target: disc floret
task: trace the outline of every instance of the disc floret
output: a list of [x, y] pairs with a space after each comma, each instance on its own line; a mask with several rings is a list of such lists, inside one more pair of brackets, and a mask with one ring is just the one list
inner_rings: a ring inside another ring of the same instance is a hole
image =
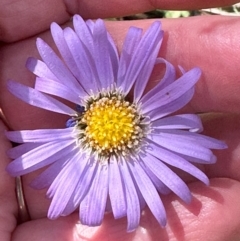
[[114, 154], [120, 154], [124, 155], [136, 153], [145, 134], [146, 126], [147, 125], [142, 123], [144, 118], [140, 115], [136, 105], [126, 100], [122, 94], [111, 93], [107, 95], [99, 95], [99, 98], [92, 99], [87, 102], [85, 112], [81, 116], [78, 122], [78, 128], [82, 129], [82, 131], [79, 140], [85, 147], [100, 156], [107, 157]]

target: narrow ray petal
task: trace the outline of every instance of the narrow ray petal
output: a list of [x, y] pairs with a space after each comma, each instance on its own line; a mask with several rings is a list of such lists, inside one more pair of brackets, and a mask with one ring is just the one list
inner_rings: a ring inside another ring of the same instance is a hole
[[113, 214], [116, 219], [121, 217], [126, 216], [127, 211], [125, 210], [127, 209], [126, 204], [125, 195], [124, 195], [122, 179], [120, 173], [117, 161], [115, 157], [113, 157], [110, 162], [109, 165], [109, 195], [111, 203]]
[[141, 39], [142, 33], [142, 29], [134, 27], [130, 27], [124, 41], [120, 58], [118, 73], [117, 80], [117, 87], [121, 87], [124, 92], [126, 88], [127, 83], [128, 84], [132, 85], [132, 83], [128, 81], [135, 81], [133, 80], [129, 80], [127, 81], [125, 77], [129, 65], [131, 61], [132, 56]]
[[192, 197], [189, 189], [182, 179], [181, 179], [169, 168], [158, 159], [151, 155], [147, 154], [148, 155], [140, 156], [143, 161], [143, 162], [157, 177], [169, 188], [178, 196], [184, 201], [187, 203], [190, 203]]
[[58, 142], [58, 141], [46, 143], [26, 153], [20, 157], [9, 163], [6, 169], [12, 176], [18, 176], [26, 174], [41, 168], [52, 163], [57, 160], [64, 155], [68, 155], [68, 154], [75, 146], [75, 140], [71, 141], [67, 140], [67, 141]]
[[89, 190], [91, 185], [92, 185], [92, 181], [95, 176], [97, 163], [96, 161], [90, 160], [90, 162], [87, 157], [82, 160], [82, 166], [85, 167], [81, 174], [80, 176], [79, 174], [79, 179], [78, 184], [73, 193], [69, 201], [62, 214], [64, 216], [66, 216], [72, 213], [78, 206], [79, 208], [80, 203], [83, 199]]
[[153, 70], [153, 68], [156, 62], [156, 58], [159, 52], [160, 47], [163, 39], [163, 33], [162, 31], [158, 37], [155, 41], [155, 45], [156, 45], [154, 50], [152, 50], [152, 52], [145, 64], [142, 68], [136, 80], [134, 87], [134, 99], [137, 103], [138, 102], [140, 98], [141, 98]]
[[6, 132], [6, 135], [8, 139], [14, 142], [20, 143], [29, 142], [42, 142], [44, 143], [58, 140], [58, 141], [62, 140], [73, 139], [73, 137], [78, 135], [78, 132], [74, 131], [73, 133], [74, 128], [72, 127], [73, 128], [57, 129], [46, 129], [32, 130], [14, 131], [10, 131]]
[[112, 70], [113, 67], [111, 63], [109, 51], [109, 44], [106, 27], [105, 26], [103, 20], [98, 19], [95, 23], [95, 25], [93, 31], [94, 51], [94, 56], [97, 69], [99, 78], [101, 84], [101, 88], [107, 89], [108, 88], [114, 83], [113, 68]]
[[132, 161], [128, 162], [128, 165], [141, 192], [146, 202], [152, 213], [160, 224], [161, 226], [165, 226], [166, 224], [166, 212], [162, 202], [154, 186], [148, 176], [138, 163], [138, 161]]
[[115, 82], [117, 80], [117, 76], [119, 67], [119, 56], [118, 51], [117, 49], [114, 41], [109, 33], [107, 33], [109, 49], [109, 53], [112, 66], [113, 76]]
[[63, 32], [62, 28], [57, 24], [56, 23], [52, 23], [51, 26], [51, 33], [55, 43], [60, 53], [64, 60], [64, 61], [75, 77], [78, 78], [80, 77], [79, 70], [75, 61], [66, 43]]
[[92, 56], [89, 51], [83, 44], [80, 40], [75, 32], [70, 28], [66, 28], [65, 30], [64, 28], [64, 36], [66, 40], [67, 44], [80, 71], [80, 75], [79, 79], [86, 92], [89, 94], [91, 90], [95, 92], [97, 91], [98, 84], [96, 67]]
[[147, 149], [146, 151], [157, 158], [166, 163], [169, 165], [176, 167], [186, 172], [195, 177], [203, 182], [207, 185], [209, 184], [209, 180], [207, 176], [200, 170], [192, 164], [180, 156], [159, 146], [152, 143], [151, 144], [151, 148]]
[[67, 115], [74, 115], [75, 113], [76, 112], [69, 107], [55, 99], [50, 96], [44, 94], [34, 89], [21, 84], [14, 81], [9, 80], [7, 83], [7, 87], [10, 92], [17, 97], [27, 103], [33, 106], [34, 106], [48, 110], [59, 113]]
[[92, 34], [84, 20], [83, 20], [81, 16], [77, 15], [74, 15], [73, 18], [73, 23], [74, 29], [80, 40], [82, 41], [92, 54], [93, 54], [94, 50], [93, 52], [94, 47], [93, 38]]
[[35, 89], [39, 91], [65, 99], [74, 103], [79, 104], [83, 98], [87, 95], [85, 92], [79, 90], [78, 93], [75, 92], [70, 89], [66, 86], [60, 83], [48, 79], [38, 78], [37, 76], [35, 83]]
[[142, 105], [143, 114], [145, 114], [151, 111], [157, 107], [156, 105], [158, 105], [158, 107], [163, 106], [177, 99], [183, 95], [190, 89], [194, 86], [199, 79], [201, 74], [201, 72], [199, 68], [193, 68], [193, 69], [189, 71], [184, 75], [162, 90], [157, 94], [153, 96], [144, 103]]
[[201, 120], [199, 116], [194, 114], [180, 114], [182, 115], [178, 115], [166, 117], [152, 122], [153, 128], [161, 131], [163, 129], [188, 129], [195, 132], [197, 131], [200, 132], [204, 129], [203, 128]]
[[160, 104], [156, 103], [156, 109], [155, 109], [148, 113], [148, 115], [151, 119], [153, 121], [166, 116], [176, 111], [177, 111], [186, 105], [192, 98], [194, 94], [194, 87], [193, 87], [183, 95], [175, 100], [163, 106], [159, 107], [159, 105]]
[[156, 63], [156, 64], [160, 64], [164, 63], [166, 67], [165, 73], [163, 77], [158, 83], [155, 87], [148, 92], [142, 97], [141, 102], [143, 103], [145, 102], [153, 96], [157, 94], [163, 89], [174, 82], [176, 78], [176, 72], [174, 66], [169, 62], [162, 58], [157, 58]]
[[43, 62], [32, 57], [30, 57], [27, 59], [26, 66], [32, 73], [33, 73], [37, 76], [44, 78], [47, 78], [53, 80], [57, 82], [59, 82], [58, 78], [54, 75], [44, 62]]
[[158, 178], [157, 177], [146, 165], [145, 166], [141, 160], [140, 162], [139, 162], [141, 166], [145, 172], [151, 180], [154, 185], [158, 191], [159, 192], [162, 194], [166, 195], [170, 193], [172, 191]]
[[155, 21], [151, 26], [150, 26], [143, 36], [141, 40], [135, 50], [132, 56], [131, 61], [128, 67], [125, 78], [127, 82], [125, 82], [125, 88], [124, 90], [125, 94], [129, 93], [129, 92], [132, 87], [132, 85], [135, 81], [143, 67], [145, 65], [152, 53], [158, 47], [158, 43], [160, 40], [162, 35], [161, 26], [160, 22]]
[[[161, 136], [181, 142], [194, 142], [204, 147], [212, 149], [223, 149], [227, 148], [227, 146], [224, 142], [211, 137], [207, 136], [197, 133], [187, 131], [183, 130], [177, 130], [174, 129], [170, 130], [161, 130], [161, 133], [155, 135], [162, 135]], [[153, 131], [153, 134], [154, 136], [155, 134]]]
[[174, 139], [167, 137], [169, 136], [162, 135], [163, 133], [160, 135], [158, 135], [152, 134], [151, 137], [150, 137], [152, 141], [165, 148], [173, 151], [179, 153], [197, 158], [202, 159], [206, 161], [211, 161], [213, 156], [214, 156], [211, 150], [207, 148], [202, 146], [196, 142], [188, 141], [181, 141]]
[[43, 39], [38, 38], [37, 41], [37, 46], [39, 53], [41, 56], [43, 60], [54, 75], [58, 78], [61, 83], [66, 85], [70, 87], [70, 88], [74, 90], [80, 88], [78, 81], [76, 79], [70, 71], [49, 45], [42, 40]]
[[48, 214], [47, 216], [51, 219], [55, 219], [60, 216], [65, 208], [75, 189], [77, 185], [79, 176], [81, 173], [78, 172], [82, 170], [81, 164], [79, 161], [79, 151], [77, 151], [70, 159], [63, 169], [61, 171], [57, 177], [58, 179], [58, 186], [56, 190], [52, 199], [51, 204], [48, 210]]
[[41, 143], [26, 143], [19, 145], [8, 150], [7, 153], [8, 157], [12, 159], [15, 159], [21, 156], [31, 150], [43, 144]]
[[92, 182], [92, 184], [88, 193], [81, 203], [80, 206], [80, 220], [83, 225], [97, 226], [101, 224], [104, 214], [106, 206], [106, 202], [108, 193], [108, 178], [109, 174], [108, 165], [97, 164], [97, 171], [94, 178]]
[[138, 197], [136, 190], [136, 188], [134, 184], [128, 168], [126, 162], [125, 164], [125, 160], [121, 160], [119, 163], [120, 173], [121, 171], [121, 176], [123, 177], [124, 183], [125, 193], [127, 205], [127, 218], [128, 222], [127, 229], [128, 232], [134, 231], [138, 226], [140, 221], [140, 207]]
[[[68, 162], [70, 159], [67, 157], [65, 156], [57, 160], [52, 164], [31, 182], [30, 185], [33, 188], [41, 190], [40, 189], [48, 188], [53, 182], [60, 172]], [[69, 154], [71, 154], [70, 152]]]

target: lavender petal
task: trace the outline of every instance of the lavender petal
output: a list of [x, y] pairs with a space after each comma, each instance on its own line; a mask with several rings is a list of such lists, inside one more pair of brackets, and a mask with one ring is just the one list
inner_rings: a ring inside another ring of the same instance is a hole
[[157, 94], [153, 96], [144, 103], [142, 104], [142, 108], [143, 114], [146, 114], [158, 107], [163, 106], [177, 99], [183, 95], [190, 89], [194, 86], [199, 79], [201, 74], [201, 72], [199, 68], [193, 68], [193, 69], [189, 71], [184, 75], [182, 76], [177, 80], [163, 89]]
[[189, 189], [182, 179], [181, 179], [169, 168], [158, 159], [155, 157], [149, 154], [145, 155], [141, 155], [141, 158], [144, 163], [161, 181], [178, 196], [186, 203], [190, 203], [192, 198], [191, 193]]
[[135, 185], [134, 184], [127, 165], [125, 160], [122, 158], [119, 162], [119, 164], [120, 172], [124, 182], [124, 189], [126, 198], [127, 206], [127, 218], [128, 222], [127, 229], [128, 232], [134, 231], [139, 225], [140, 219], [140, 208], [138, 196]]
[[94, 51], [94, 56], [99, 78], [101, 85], [101, 89], [106, 89], [110, 87], [114, 82], [113, 69], [113, 67], [111, 63], [109, 51], [109, 44], [106, 27], [105, 26], [103, 20], [98, 19], [95, 23], [95, 25], [93, 31]]
[[79, 172], [80, 171], [82, 170], [81, 166], [79, 162], [79, 157], [76, 156], [80, 154], [78, 149], [70, 158], [70, 159], [61, 171], [57, 177], [57, 187], [55, 190], [51, 203], [50, 207], [49, 207], [47, 216], [51, 219], [55, 219], [59, 217], [62, 213], [66, 206], [74, 191], [76, 187], [78, 182]]
[[8, 150], [7, 153], [8, 157], [12, 159], [15, 159], [19, 157], [33, 149], [43, 144], [41, 143], [26, 143], [19, 145]]
[[147, 153], [149, 153], [167, 164], [178, 168], [186, 172], [200, 180], [207, 185], [209, 185], [209, 180], [207, 176], [200, 170], [192, 164], [180, 156], [159, 146], [152, 143], [150, 148], [147, 151]]
[[169, 85], [173, 83], [176, 78], [176, 72], [174, 66], [169, 62], [162, 58], [157, 58], [156, 63], [156, 64], [160, 64], [164, 63], [166, 65], [166, 69], [165, 73], [163, 77], [158, 83], [155, 87], [148, 92], [141, 98], [141, 102], [144, 103], [153, 96], [157, 94], [163, 89]]
[[133, 54], [141, 39], [142, 33], [142, 29], [141, 29], [134, 27], [130, 27], [128, 31], [127, 35], [124, 41], [120, 58], [118, 73], [117, 80], [117, 87], [121, 87], [124, 92], [126, 92], [127, 85], [129, 84], [132, 86], [134, 82], [134, 79], [129, 79], [128, 81], [125, 77], [128, 69], [128, 67], [131, 61], [132, 57]]
[[6, 132], [6, 135], [8, 139], [14, 142], [20, 143], [29, 142], [44, 142], [42, 143], [58, 140], [64, 140], [73, 139], [73, 137], [77, 136], [79, 132], [76, 132], [73, 126], [72, 128], [58, 129], [46, 129], [32, 130], [14, 131], [10, 131]]
[[127, 212], [126, 202], [124, 197], [125, 197], [123, 189], [123, 181], [121, 177], [117, 161], [115, 157], [112, 157], [109, 164], [109, 195], [111, 203], [111, 205], [113, 213], [115, 219], [120, 218], [124, 216], [126, 216]]
[[75, 142], [74, 138], [71, 142], [70, 140], [58, 142], [60, 141], [58, 141], [46, 143], [24, 154], [13, 161], [9, 163], [6, 169], [9, 173], [10, 175], [14, 176], [18, 176], [26, 174], [41, 168], [54, 162], [65, 155], [69, 155], [68, 154], [75, 146]]
[[39, 53], [41, 56], [43, 60], [51, 71], [58, 79], [61, 83], [66, 85], [70, 87], [72, 90], [79, 89], [80, 87], [79, 83], [70, 71], [62, 61], [56, 54], [49, 45], [42, 40], [43, 39], [38, 38], [37, 41], [37, 46]]
[[192, 98], [194, 94], [194, 87], [193, 87], [183, 95], [175, 100], [163, 106], [157, 108], [148, 113], [148, 115], [151, 119], [153, 121], [166, 116], [176, 111], [177, 111], [186, 105]]
[[100, 225], [102, 222], [106, 206], [107, 197], [108, 193], [108, 180], [109, 174], [108, 165], [103, 165], [98, 163], [97, 166], [97, 171], [93, 180], [92, 184], [88, 193], [83, 200], [80, 205], [80, 220], [83, 225], [96, 226]]
[[138, 186], [146, 202], [152, 213], [157, 220], [160, 224], [161, 226], [165, 226], [166, 224], [166, 212], [162, 202], [153, 184], [148, 176], [138, 163], [138, 161], [132, 161], [128, 162], [128, 167], [129, 167]]
[[179, 115], [171, 116], [156, 120], [152, 122], [153, 128], [158, 130], [160, 131], [164, 129], [188, 129], [193, 132], [201, 132], [203, 129], [202, 123], [200, 118], [198, 115], [192, 114], [181, 114]]
[[59, 82], [58, 78], [54, 75], [44, 62], [43, 62], [32, 57], [29, 57], [26, 63], [26, 68], [36, 75], [37, 76], [42, 77], [40, 78], [45, 78], [53, 80], [57, 82]]
[[64, 28], [64, 36], [68, 46], [75, 61], [79, 70], [80, 70], [78, 79], [79, 79], [81, 86], [83, 86], [85, 91], [89, 94], [91, 93], [91, 89], [95, 94], [97, 92], [98, 88], [98, 76], [95, 64], [92, 56], [89, 51], [83, 44], [80, 40], [75, 32], [70, 28], [66, 28], [65, 30]]
[[59, 113], [67, 115], [74, 115], [75, 111], [70, 108], [57, 100], [34, 89], [21, 84], [14, 81], [9, 80], [7, 83], [7, 87], [10, 92], [17, 97], [23, 101], [33, 106], [34, 106], [48, 110]]
[[87, 157], [83, 159], [82, 160], [82, 167], [85, 167], [79, 176], [79, 179], [78, 184], [71, 197], [69, 201], [62, 214], [64, 216], [66, 216], [72, 213], [80, 204], [80, 203], [83, 199], [89, 190], [91, 185], [92, 185], [92, 181], [95, 175], [96, 171], [97, 162], [95, 160], [91, 160], [89, 161]]

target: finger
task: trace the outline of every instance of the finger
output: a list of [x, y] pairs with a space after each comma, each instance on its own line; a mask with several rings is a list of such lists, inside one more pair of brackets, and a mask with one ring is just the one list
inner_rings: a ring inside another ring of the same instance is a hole
[[212, 178], [217, 177], [222, 177], [231, 178], [240, 182], [240, 171], [239, 173], [240, 165], [240, 148], [239, 144], [240, 128], [240, 115], [220, 114], [213, 115], [206, 115], [203, 117], [205, 132], [206, 134], [219, 139], [223, 140], [227, 143], [228, 147], [227, 149], [215, 152], [217, 156], [217, 163], [213, 165], [205, 165], [205, 171], [208, 177]]
[[[188, 70], [196, 66], [201, 67], [203, 74], [196, 87], [196, 92], [194, 97], [186, 111], [199, 112], [219, 111], [224, 112], [240, 112], [239, 101], [240, 103], [240, 87], [238, 66], [240, 61], [240, 55], [235, 54], [240, 51], [240, 40], [239, 42], [240, 31], [239, 27], [240, 19], [236, 18], [222, 17], [219, 16], [215, 17], [198, 17], [185, 19], [167, 20], [162, 21], [165, 34], [163, 44], [159, 55], [165, 58], [176, 66], [180, 65]], [[27, 40], [14, 44], [4, 46], [1, 50], [0, 61], [1, 82], [0, 83], [0, 103], [9, 124], [14, 129], [63, 127], [67, 117], [36, 108], [24, 103], [16, 98], [6, 90], [6, 79], [14, 79], [27, 85], [33, 86], [35, 76], [24, 67], [27, 57], [32, 56], [39, 58], [35, 45], [35, 37]], [[120, 50], [127, 31], [130, 26], [137, 26], [146, 29], [152, 21], [139, 21], [127, 22], [106, 22], [107, 26]], [[40, 36], [51, 45], [54, 45], [49, 32], [45, 32]], [[159, 64], [155, 73], [155, 80], [160, 78], [157, 73], [164, 68]]]
[[0, 123], [0, 158], [1, 156], [0, 165], [0, 236], [2, 241], [10, 241], [11, 239], [11, 234], [15, 228], [16, 224], [17, 206], [15, 194], [14, 189], [14, 178], [10, 177], [6, 171], [5, 170], [6, 166], [9, 162], [10, 161], [8, 157], [6, 155], [6, 151], [10, 148], [10, 144], [7, 140], [4, 134], [6, 128], [3, 124], [1, 120]]
[[152, 215], [148, 210], [144, 211], [142, 216], [140, 225], [134, 233], [126, 233], [126, 219], [114, 220], [111, 214], [105, 216], [103, 223], [100, 227], [93, 227], [81, 226], [77, 221], [77, 214], [51, 221], [44, 219], [37, 220], [26, 223], [17, 228], [13, 236], [13, 241], [26, 241], [30, 240], [41, 241], [43, 236], [48, 240], [56, 240], [56, 236], [59, 241], [66, 240], [72, 241], [89, 240], [94, 241], [100, 240], [105, 241], [109, 240], [116, 241], [124, 240], [128, 241], [141, 240], [151, 241], [152, 240], [172, 241], [181, 240], [189, 241], [196, 240], [216, 241], [229, 240], [239, 240], [240, 236], [240, 222], [239, 218], [240, 212], [239, 199], [240, 183], [229, 179], [222, 179], [218, 178], [211, 181], [210, 187], [206, 187], [199, 183], [194, 183], [190, 184], [190, 188], [193, 194], [193, 200], [191, 204], [186, 206], [180, 202], [171, 194], [162, 198], [167, 211], [168, 221], [166, 228], [161, 228]]
[[86, 0], [51, 0], [35, 1], [33, 5], [32, 0], [20, 0], [16, 1], [2, 0], [3, 2], [0, 9], [0, 41], [12, 42], [21, 39], [34, 35], [48, 29], [51, 22], [55, 21], [60, 24], [64, 23], [68, 20], [70, 15], [77, 13], [81, 15], [85, 18], [98, 18], [115, 17], [147, 11], [158, 8], [161, 9], [193, 9], [213, 7], [230, 5], [237, 2], [236, 0], [213, 0], [215, 1], [199, 0], [194, 1], [188, 0], [173, 0], [169, 1], [163, 0], [121, 0], [123, 1], [116, 0], [112, 1], [104, 0], [99, 1], [95, 0], [90, 1]]

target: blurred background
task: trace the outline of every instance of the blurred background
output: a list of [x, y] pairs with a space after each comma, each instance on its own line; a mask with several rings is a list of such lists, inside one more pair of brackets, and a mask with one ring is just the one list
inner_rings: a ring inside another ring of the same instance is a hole
[[130, 20], [156, 18], [174, 18], [185, 17], [201, 15], [217, 15], [236, 16], [240, 16], [240, 3], [227, 7], [221, 8], [213, 8], [205, 9], [190, 11], [166, 11], [158, 9], [153, 11], [138, 14], [124, 17], [111, 19], [112, 20]]

